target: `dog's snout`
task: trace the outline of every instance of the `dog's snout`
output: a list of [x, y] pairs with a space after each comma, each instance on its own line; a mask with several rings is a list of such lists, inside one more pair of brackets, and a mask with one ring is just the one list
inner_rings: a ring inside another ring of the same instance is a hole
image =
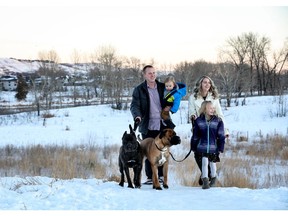
[[176, 145], [181, 143], [181, 138], [178, 136], [173, 136], [171, 139], [170, 143], [172, 144], [170, 145]]
[[135, 143], [131, 142], [127, 142], [125, 146], [125, 151], [128, 152], [137, 151], [137, 147], [139, 146], [135, 145]]

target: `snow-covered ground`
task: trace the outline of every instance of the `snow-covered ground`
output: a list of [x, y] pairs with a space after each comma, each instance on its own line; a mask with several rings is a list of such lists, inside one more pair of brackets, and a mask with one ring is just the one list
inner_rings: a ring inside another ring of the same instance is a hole
[[[29, 176], [25, 177], [13, 176], [0, 178], [0, 210], [97, 210], [97, 212], [75, 211], [70, 214], [107, 214], [99, 210], [188, 210], [180, 213], [192, 215], [191, 210], [288, 210], [288, 186], [262, 189], [253, 189], [230, 187], [219, 187], [203, 190], [199, 187], [186, 187], [173, 182], [169, 185], [169, 189], [160, 191], [153, 190], [150, 186], [143, 185], [140, 190], [127, 188], [127, 183], [122, 189], [117, 182], [110, 182], [100, 179], [75, 179], [67, 180], [55, 179], [43, 176]], [[43, 125], [43, 119], [32, 113], [25, 113], [9, 116], [0, 116], [0, 128], [1, 134], [0, 147], [9, 144], [17, 146], [25, 146], [35, 144], [48, 145], [63, 144], [72, 146], [81, 143], [112, 145], [120, 145], [123, 133], [133, 121], [129, 110], [112, 110], [109, 105], [94, 106], [70, 108], [51, 111], [56, 117], [46, 119], [45, 125]], [[231, 143], [239, 133], [249, 134], [249, 139], [256, 139], [260, 134], [281, 134], [288, 137], [288, 116], [279, 118], [274, 116], [278, 109], [278, 98], [274, 96], [264, 96], [260, 97], [247, 97], [245, 106], [233, 106], [223, 110], [226, 122], [230, 132]], [[175, 130], [182, 139], [191, 139], [191, 125], [187, 123], [187, 101], [182, 101], [180, 110], [171, 116], [176, 126]], [[171, 211], [156, 211], [156, 214], [171, 214]], [[114, 213], [127, 214], [136, 212], [117, 211]], [[288, 211], [277, 211], [276, 214], [286, 214]], [[287, 108], [288, 95], [286, 95], [284, 100]], [[4, 98], [4, 93], [0, 92], [0, 98]], [[215, 213], [226, 214], [221, 211]]]

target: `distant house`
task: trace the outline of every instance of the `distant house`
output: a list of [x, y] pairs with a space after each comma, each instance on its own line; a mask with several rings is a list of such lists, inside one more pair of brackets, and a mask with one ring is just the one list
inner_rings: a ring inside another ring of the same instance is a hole
[[15, 91], [17, 87], [17, 77], [15, 76], [9, 75], [5, 75], [1, 77], [0, 78], [0, 85], [2, 89], [2, 90], [7, 91]]

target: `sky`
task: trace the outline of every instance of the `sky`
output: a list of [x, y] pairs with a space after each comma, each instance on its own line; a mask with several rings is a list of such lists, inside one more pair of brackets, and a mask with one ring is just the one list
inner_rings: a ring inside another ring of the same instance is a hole
[[29, 0], [24, 2], [19, 0], [5, 0], [0, 3], [1, 32], [0, 37], [0, 58], [7, 58], [11, 57], [25, 59], [39, 59], [39, 52], [55, 50], [60, 58], [61, 62], [72, 62], [72, 52], [76, 51], [85, 58], [103, 46], [111, 46], [115, 48], [118, 55], [128, 57], [136, 57], [146, 62], [153, 58], [156, 63], [163, 65], [171, 65], [186, 61], [194, 61], [202, 59], [217, 63], [219, 50], [224, 47], [227, 40], [231, 37], [239, 36], [244, 33], [252, 32], [261, 36], [270, 37], [273, 50], [277, 50], [283, 47], [284, 42], [288, 35], [287, 21], [288, 17], [288, 3], [282, 0], [270, 1], [265, 0], [260, 3], [251, 1], [241, 1], [241, 3], [225, 1], [198, 1], [181, 0], [177, 1], [168, 0], [164, 3], [160, 1], [144, 0], [137, 1], [127, 0], [120, 1], [114, 0], [100, 0], [96, 1], [88, 0], [73, 0], [68, 3], [62, 0], [42, 1]]
[[[104, 215], [113, 213], [123, 215], [134, 215], [147, 210], [154, 215], [174, 215], [179, 212], [183, 215], [200, 214], [211, 215], [211, 209], [215, 215], [231, 215], [231, 210], [236, 213], [254, 215], [256, 209], [261, 214], [267, 215], [273, 213], [286, 216], [288, 208], [288, 185], [279, 187], [256, 189], [229, 187], [217, 187], [204, 190], [200, 187], [187, 187], [178, 184], [175, 176], [169, 176], [169, 189], [160, 191], [153, 190], [150, 185], [144, 185], [139, 189], [129, 189], [126, 182], [124, 187], [120, 187], [117, 182], [108, 182], [102, 179], [76, 179], [64, 180], [41, 176], [13, 176], [11, 177], [0, 177], [0, 211], [8, 215], [19, 215], [19, 211], [30, 216], [35, 214], [39, 215], [39, 210], [49, 214], [50, 210], [67, 211], [73, 215], [92, 215], [99, 214]], [[42, 119], [34, 115], [22, 113], [13, 117], [0, 116], [1, 137], [0, 142], [1, 147], [10, 144], [17, 146], [24, 146], [41, 143], [43, 145], [74, 145], [80, 143], [91, 143], [92, 139], [96, 144], [110, 145], [121, 144], [121, 138], [124, 132], [129, 130], [129, 124], [133, 124], [130, 110], [112, 110], [109, 105], [97, 105], [99, 106], [78, 107], [51, 111], [56, 117], [47, 119], [45, 127]], [[277, 109], [277, 97], [271, 96], [264, 96], [260, 97], [250, 97], [246, 99], [246, 106], [237, 106], [233, 105], [227, 109], [222, 108], [230, 135], [231, 145], [239, 133], [248, 134], [251, 142], [259, 137], [260, 132], [263, 136], [277, 134], [288, 136], [288, 116], [281, 118], [273, 117]], [[185, 122], [188, 105], [184, 99], [181, 103], [179, 111], [171, 116], [176, 126], [175, 130], [182, 140], [191, 138], [191, 125]], [[0, 102], [9, 101], [11, 105], [19, 103], [15, 101], [12, 93], [2, 91], [0, 95]], [[284, 103], [288, 104], [288, 95], [284, 95]], [[33, 98], [28, 94], [27, 103]], [[180, 149], [178, 144], [172, 151]], [[68, 126], [71, 130], [64, 130]], [[263, 169], [263, 175], [267, 174]], [[242, 213], [241, 210], [249, 210]]]

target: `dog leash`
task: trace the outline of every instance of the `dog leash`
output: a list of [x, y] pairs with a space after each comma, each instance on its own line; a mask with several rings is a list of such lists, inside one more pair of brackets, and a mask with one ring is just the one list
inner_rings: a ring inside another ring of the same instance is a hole
[[184, 159], [180, 160], [176, 160], [170, 151], [169, 152], [169, 153], [174, 161], [178, 162], [182, 162], [190, 155], [192, 151], [192, 147], [190, 147], [190, 149], [186, 156], [185, 155]]
[[140, 121], [138, 119], [134, 121], [134, 128], [133, 129], [135, 133], [140, 123]]
[[[185, 159], [180, 160], [176, 160], [170, 151], [169, 152], [169, 153], [174, 161], [178, 162], [182, 162], [191, 154], [192, 150], [192, 146], [190, 144], [190, 149], [188, 153], [184, 158]], [[163, 150], [159, 148], [157, 144], [155, 143], [156, 148], [161, 152], [163, 152]]]
[[[184, 159], [180, 160], [176, 160], [172, 154], [170, 151], [169, 153], [174, 161], [178, 162], [182, 162], [191, 154], [192, 150], [192, 146], [190, 144], [190, 149], [186, 156], [185, 155]], [[191, 121], [192, 125], [192, 133], [193, 131], [195, 120], [194, 119], [191, 119], [192, 123]]]

